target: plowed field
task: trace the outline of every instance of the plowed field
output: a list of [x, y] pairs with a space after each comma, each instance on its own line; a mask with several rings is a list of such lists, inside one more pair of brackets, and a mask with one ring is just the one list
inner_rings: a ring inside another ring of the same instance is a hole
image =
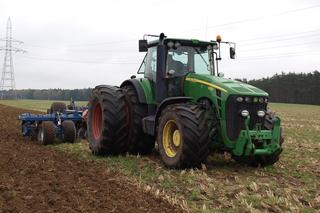
[[170, 212], [177, 212], [181, 210], [175, 208], [165, 201], [152, 195], [137, 187], [129, 178], [109, 170], [104, 166], [93, 161], [81, 161], [49, 148], [38, 144], [22, 137], [20, 133], [20, 128], [17, 116], [25, 110], [0, 105], [0, 212]]

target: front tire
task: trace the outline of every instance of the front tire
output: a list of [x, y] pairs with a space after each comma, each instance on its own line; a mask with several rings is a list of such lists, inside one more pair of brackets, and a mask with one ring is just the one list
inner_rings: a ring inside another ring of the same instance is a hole
[[204, 163], [209, 153], [209, 134], [208, 121], [205, 115], [205, 110], [197, 105], [190, 103], [184, 103], [182, 104], [176, 104], [167, 106], [161, 114], [157, 134], [157, 141], [159, 148], [160, 154], [165, 165], [171, 168], [190, 168], [199, 166], [202, 163]]
[[128, 107], [125, 100], [125, 97], [121, 89], [116, 87], [104, 85], [101, 85], [94, 88], [89, 101], [87, 128], [89, 146], [93, 154], [98, 155], [114, 155], [121, 154], [126, 152], [128, 132], [129, 125], [128, 124]]

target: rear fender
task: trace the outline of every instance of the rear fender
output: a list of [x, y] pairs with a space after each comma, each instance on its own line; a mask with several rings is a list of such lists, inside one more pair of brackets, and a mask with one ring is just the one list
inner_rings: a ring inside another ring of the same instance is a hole
[[120, 88], [124, 88], [122, 87], [127, 86], [129, 85], [134, 87], [137, 93], [138, 97], [139, 103], [147, 104], [146, 97], [144, 93], [144, 91], [142, 87], [137, 79], [131, 79], [124, 81], [120, 86]]

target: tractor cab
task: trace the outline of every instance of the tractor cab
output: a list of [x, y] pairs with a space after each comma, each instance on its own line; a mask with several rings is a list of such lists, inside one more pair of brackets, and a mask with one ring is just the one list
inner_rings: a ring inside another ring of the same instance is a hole
[[[185, 77], [190, 73], [194, 73], [202, 75], [218, 75], [218, 61], [221, 60], [220, 53], [220, 47], [221, 43], [226, 43], [231, 45], [230, 50], [230, 57], [235, 59], [235, 50], [234, 43], [228, 42], [221, 42], [221, 37], [217, 36], [217, 41], [201, 41], [193, 39], [180, 39], [168, 38], [161, 34], [158, 40], [156, 40], [149, 42], [145, 39], [139, 41], [139, 48], [140, 52], [147, 52], [147, 53], [138, 71], [138, 74], [144, 74], [145, 78], [152, 82], [156, 87], [155, 95], [159, 103], [167, 97], [184, 96], [183, 88]], [[145, 35], [154, 37], [154, 35]]]

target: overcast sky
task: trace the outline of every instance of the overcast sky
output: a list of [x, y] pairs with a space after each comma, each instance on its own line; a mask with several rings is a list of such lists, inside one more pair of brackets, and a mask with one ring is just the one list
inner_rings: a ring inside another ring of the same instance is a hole
[[[246, 78], [250, 79], [271, 76], [282, 71], [287, 72], [309, 72], [320, 69], [320, 0], [266, 0], [260, 1], [252, 0], [230, 1], [202, 0], [185, 1], [164, 0], [158, 1], [134, 1], [130, 0], [104, 1], [56, 0], [52, 1], [42, 0], [0, 0], [0, 37], [5, 37], [5, 29], [7, 20], [10, 15], [13, 26], [13, 38], [24, 41], [24, 45], [14, 45], [29, 51], [24, 54], [18, 53], [14, 54], [14, 63], [16, 83], [16, 88], [80, 88], [93, 87], [98, 84], [107, 84], [118, 85], [127, 78], [136, 73], [145, 53], [138, 53], [138, 40], [142, 38], [143, 34], [157, 34], [164, 32], [168, 37], [191, 38], [213, 40], [219, 33], [225, 41], [233, 41], [237, 43], [237, 58], [233, 60], [228, 59], [228, 55], [224, 53], [220, 69], [228, 78]], [[0, 63], [2, 64], [4, 54], [2, 50]]]

